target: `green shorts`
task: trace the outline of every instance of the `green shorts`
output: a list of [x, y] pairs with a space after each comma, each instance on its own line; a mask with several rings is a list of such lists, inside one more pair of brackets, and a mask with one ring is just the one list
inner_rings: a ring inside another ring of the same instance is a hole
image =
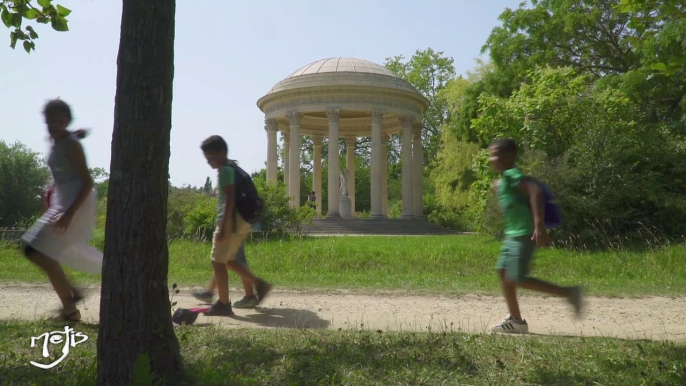
[[520, 282], [528, 276], [529, 272], [529, 266], [536, 246], [535, 242], [531, 240], [532, 235], [515, 237], [506, 236], [502, 246], [501, 253], [496, 265], [496, 270], [505, 270], [508, 279], [514, 281]]

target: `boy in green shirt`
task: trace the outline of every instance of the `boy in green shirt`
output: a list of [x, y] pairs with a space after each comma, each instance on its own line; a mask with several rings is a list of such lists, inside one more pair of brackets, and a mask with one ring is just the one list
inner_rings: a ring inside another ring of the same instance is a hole
[[236, 199], [235, 183], [236, 175], [235, 169], [230, 166], [228, 158], [228, 146], [221, 136], [211, 136], [202, 143], [201, 148], [209, 165], [218, 171], [217, 225], [214, 233], [211, 258], [218, 295], [218, 300], [205, 315], [212, 316], [229, 316], [233, 315], [228, 292], [228, 275], [227, 268], [239, 275], [242, 280], [247, 280], [248, 285], [255, 286], [259, 303], [263, 300], [271, 289], [270, 284], [252, 274], [246, 265], [236, 259], [239, 250], [250, 233], [252, 229], [251, 225], [239, 214], [235, 207]]
[[492, 327], [492, 332], [513, 333], [528, 333], [528, 323], [521, 318], [516, 291], [518, 287], [567, 298], [574, 308], [578, 318], [580, 316], [582, 304], [581, 286], [563, 287], [534, 278], [529, 276], [529, 264], [536, 246], [545, 246], [548, 242], [548, 236], [544, 221], [544, 201], [541, 189], [533, 180], [523, 175], [515, 165], [517, 157], [517, 145], [513, 139], [502, 139], [492, 143], [489, 147], [489, 160], [494, 170], [502, 173], [502, 178], [493, 184], [493, 192], [497, 195], [503, 214], [505, 226], [505, 238], [496, 267], [500, 278], [503, 292], [510, 314], [500, 323]]

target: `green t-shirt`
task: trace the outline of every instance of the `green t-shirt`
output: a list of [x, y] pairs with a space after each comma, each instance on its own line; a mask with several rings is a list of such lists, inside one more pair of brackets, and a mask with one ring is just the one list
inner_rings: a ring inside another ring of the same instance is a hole
[[223, 188], [227, 186], [231, 186], [235, 184], [235, 170], [231, 167], [227, 166], [223, 166], [218, 169], [217, 200], [217, 225], [222, 219], [224, 214], [226, 202], [226, 196], [224, 193]]
[[517, 168], [513, 168], [504, 172], [499, 184], [497, 192], [498, 199], [504, 214], [505, 235], [511, 237], [516, 237], [529, 235], [533, 234], [534, 228], [534, 221], [533, 214], [526, 196], [520, 191], [519, 184], [524, 176]]

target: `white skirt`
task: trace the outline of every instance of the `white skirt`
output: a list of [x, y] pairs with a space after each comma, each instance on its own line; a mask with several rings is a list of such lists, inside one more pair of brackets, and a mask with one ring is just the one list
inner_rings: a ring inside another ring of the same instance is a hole
[[73, 269], [91, 274], [100, 274], [102, 269], [103, 254], [97, 248], [87, 245], [91, 238], [97, 217], [97, 195], [93, 189], [87, 198], [75, 213], [66, 231], [61, 234], [56, 233], [51, 225], [53, 218], [67, 209], [74, 200], [82, 183], [78, 182], [73, 184], [57, 186], [51, 197], [50, 207], [22, 237], [22, 241], [38, 251]]

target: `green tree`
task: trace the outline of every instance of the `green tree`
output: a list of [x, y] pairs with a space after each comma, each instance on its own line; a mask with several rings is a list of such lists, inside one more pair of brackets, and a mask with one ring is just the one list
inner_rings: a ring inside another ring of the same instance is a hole
[[[531, 80], [527, 74], [539, 67], [570, 67], [580, 74], [590, 75], [592, 81], [603, 79], [597, 86], [621, 89], [624, 95], [630, 98], [652, 122], [674, 121], [680, 119], [686, 78], [674, 76], [670, 79], [654, 75], [654, 70], [683, 56], [686, 39], [686, 28], [679, 18], [659, 16], [672, 0], [647, 1], [658, 6], [653, 15], [658, 22], [646, 21], [649, 27], [636, 27], [636, 13], [621, 12], [613, 3], [600, 0], [541, 0], [522, 3], [518, 9], [506, 9], [500, 16], [503, 25], [494, 28], [482, 50], [489, 53], [491, 61], [487, 72], [483, 73], [478, 81], [471, 82], [462, 93], [464, 98], [459, 109], [451, 112], [451, 129], [463, 140], [479, 142], [479, 138], [471, 123], [478, 118], [481, 107], [479, 100], [483, 94], [501, 98], [508, 98], [524, 83]], [[645, 4], [644, 0], [629, 0]]]
[[479, 143], [479, 137], [471, 124], [473, 119], [478, 117], [479, 104], [478, 100], [480, 95], [485, 94], [503, 97], [508, 97], [516, 87], [508, 82], [506, 74], [498, 70], [495, 64], [491, 61], [487, 62], [477, 58], [475, 70], [467, 72], [467, 78], [461, 76], [449, 81], [444, 89], [440, 92], [439, 96], [446, 104], [448, 110], [449, 118], [446, 124], [446, 128], [461, 141]]
[[527, 73], [537, 65], [550, 65], [571, 67], [582, 72], [588, 72], [598, 76], [614, 73], [624, 73], [640, 65], [640, 58], [631, 43], [631, 38], [640, 38], [644, 33], [627, 27], [630, 20], [628, 15], [617, 12], [613, 3], [605, 0], [532, 0], [530, 9], [523, 2], [517, 10], [507, 9], [498, 17], [502, 22], [502, 26], [494, 28], [481, 52], [489, 51], [491, 58], [500, 69], [510, 72], [520, 80], [525, 78]]
[[583, 117], [588, 111], [586, 104], [596, 102], [587, 95], [590, 83], [586, 76], [578, 76], [572, 68], [545, 68], [530, 72], [528, 82], [523, 84], [510, 98], [502, 98], [487, 94], [480, 96], [480, 116], [471, 121], [482, 143], [489, 143], [498, 138], [509, 137], [518, 139], [521, 145], [542, 150], [549, 156], [556, 157], [567, 151], [579, 132], [583, 130]]
[[100, 199], [106, 197], [108, 192], [109, 186], [109, 175], [104, 168], [97, 167], [89, 169], [91, 176], [94, 181], [94, 187], [97, 193], [97, 197]]
[[[686, 40], [684, 36], [684, 32], [686, 17], [686, 3], [682, 0], [622, 0], [614, 7], [620, 12], [628, 15], [631, 21], [628, 26], [641, 32], [647, 37], [660, 40], [666, 35], [675, 34], [680, 35], [681, 48], [674, 56], [666, 61], [658, 61], [651, 64], [652, 69], [666, 75], [674, 75], [682, 72], [686, 66]], [[634, 39], [633, 43], [638, 46], [645, 44], [647, 39]]]
[[38, 0], [34, 2], [30, 0], [0, 0], [0, 16], [5, 26], [10, 29], [10, 47], [14, 49], [18, 41], [23, 41], [23, 47], [28, 54], [35, 49], [35, 41], [39, 37], [32, 25], [28, 25], [22, 30], [24, 19], [34, 21], [40, 24], [50, 24], [55, 31], [68, 31], [68, 22], [66, 18], [72, 11], [58, 4], [52, 4], [52, 0]]
[[12, 227], [41, 213], [43, 209], [42, 199], [43, 193], [49, 182], [50, 174], [40, 154], [32, 151], [19, 142], [9, 145], [0, 139], [0, 198], [0, 227]]
[[[448, 82], [456, 76], [453, 58], [443, 56], [443, 52], [436, 52], [431, 47], [424, 50], [418, 50], [408, 61], [401, 55], [386, 59], [385, 66], [411, 84], [425, 97], [430, 101], [430, 106], [423, 118], [424, 129], [422, 137], [422, 142], [424, 146], [424, 164], [431, 168], [430, 160], [434, 160], [440, 145], [440, 130], [449, 118], [447, 103], [439, 97], [439, 93], [445, 88]], [[389, 143], [389, 151], [392, 147], [397, 153], [396, 143]]]
[[208, 195], [212, 193], [213, 189], [213, 184], [211, 178], [208, 176], [206, 179], [203, 189], [203, 192]]

